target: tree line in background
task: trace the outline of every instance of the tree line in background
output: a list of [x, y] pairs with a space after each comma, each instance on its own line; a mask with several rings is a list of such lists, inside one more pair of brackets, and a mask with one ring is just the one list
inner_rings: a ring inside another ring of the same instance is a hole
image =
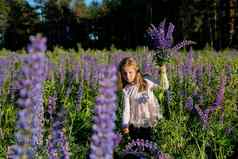
[[30, 35], [40, 32], [47, 37], [49, 50], [58, 45], [67, 48], [77, 48], [79, 43], [82, 48], [95, 48], [100, 49], [114, 47], [124, 49], [147, 45], [147, 38], [146, 29], [152, 24], [158, 25], [164, 18], [169, 22], [172, 22], [175, 26], [174, 40], [178, 41], [186, 39], [192, 40], [198, 43], [195, 48], [200, 49], [209, 45], [217, 50], [229, 47], [238, 48], [238, 12], [238, 4], [236, 0], [179, 0], [175, 1], [171, 0], [104, 0], [100, 3], [94, 1], [88, 7], [83, 0], [35, 0], [34, 5], [30, 5], [26, 0], [0, 0], [0, 47], [15, 50], [23, 48], [28, 42]]

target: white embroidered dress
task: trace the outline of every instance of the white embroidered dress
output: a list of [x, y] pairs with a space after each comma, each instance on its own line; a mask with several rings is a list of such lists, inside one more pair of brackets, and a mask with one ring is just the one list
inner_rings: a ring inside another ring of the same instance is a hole
[[163, 74], [163, 79], [160, 80], [159, 84], [157, 84], [148, 79], [145, 79], [148, 85], [148, 89], [145, 91], [138, 92], [138, 88], [136, 85], [132, 85], [128, 86], [123, 89], [123, 101], [124, 105], [123, 116], [122, 125], [123, 127], [127, 127], [130, 125], [132, 125], [136, 127], [154, 127], [158, 120], [162, 118], [162, 114], [160, 110], [160, 106], [153, 92], [153, 87], [156, 87], [160, 85], [163, 89], [168, 89], [169, 86], [166, 74], [166, 72], [164, 76]]

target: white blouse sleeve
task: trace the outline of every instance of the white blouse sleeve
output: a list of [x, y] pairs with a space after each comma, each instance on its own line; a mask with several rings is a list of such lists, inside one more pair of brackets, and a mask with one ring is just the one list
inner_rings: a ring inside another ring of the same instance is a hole
[[164, 74], [163, 72], [160, 76], [160, 80], [155, 80], [153, 79], [149, 76], [144, 77], [144, 78], [147, 82], [149, 86], [149, 88], [150, 88], [152, 89], [160, 86], [162, 89], [167, 90], [169, 87], [169, 83], [166, 72]]
[[124, 128], [128, 128], [129, 124], [130, 116], [130, 105], [129, 96], [127, 92], [125, 91], [127, 90], [123, 90], [123, 107], [124, 105], [123, 114], [122, 127]]
[[156, 81], [152, 79], [150, 78], [152, 77], [147, 78], [149, 77], [145, 77], [146, 82], [147, 82], [149, 90], [150, 89], [154, 89], [152, 88], [158, 87], [160, 82], [157, 80]]

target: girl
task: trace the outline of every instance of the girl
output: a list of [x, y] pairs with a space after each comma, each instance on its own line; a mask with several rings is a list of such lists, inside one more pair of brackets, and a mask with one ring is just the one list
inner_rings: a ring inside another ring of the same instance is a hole
[[123, 102], [124, 108], [123, 112], [122, 129], [124, 135], [129, 133], [132, 139], [141, 138], [146, 139], [150, 139], [152, 131], [152, 129], [156, 124], [158, 119], [162, 118], [162, 115], [160, 111], [160, 107], [158, 102], [156, 98], [153, 93], [153, 88], [154, 88], [160, 85], [163, 89], [168, 89], [169, 85], [166, 73], [166, 69], [165, 65], [161, 66], [160, 69], [161, 74], [160, 79], [159, 85], [146, 78], [143, 78], [142, 74], [135, 59], [131, 57], [126, 57], [120, 62], [118, 70], [118, 85], [119, 89], [122, 89], [123, 93]]

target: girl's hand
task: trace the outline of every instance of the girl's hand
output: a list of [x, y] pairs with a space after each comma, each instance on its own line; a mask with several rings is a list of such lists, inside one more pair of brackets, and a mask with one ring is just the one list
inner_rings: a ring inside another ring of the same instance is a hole
[[162, 65], [161, 67], [160, 65], [160, 72], [162, 73], [166, 73], [166, 65]]
[[169, 82], [167, 76], [166, 69], [166, 65], [162, 65], [161, 67], [160, 65], [160, 87], [161, 85], [162, 89], [167, 90], [169, 87]]
[[123, 128], [122, 132], [123, 130], [123, 134], [128, 134], [129, 133], [129, 129], [127, 128]]

